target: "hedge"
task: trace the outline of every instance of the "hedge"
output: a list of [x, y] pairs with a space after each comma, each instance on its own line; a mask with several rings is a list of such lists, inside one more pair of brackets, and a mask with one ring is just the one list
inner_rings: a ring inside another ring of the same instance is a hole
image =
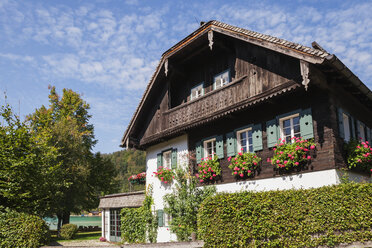
[[44, 220], [37, 216], [31, 215], [24, 213], [20, 213], [12, 210], [1, 208], [0, 211], [0, 248], [11, 247], [27, 247], [31, 248], [35, 247], [39, 247], [48, 242], [50, 237], [49, 234], [49, 229], [47, 225]]
[[347, 183], [334, 186], [329, 186], [315, 189], [299, 190], [274, 191], [255, 193], [250, 192], [232, 193], [222, 193], [208, 198], [203, 202], [198, 214], [198, 230], [199, 238], [203, 239], [206, 247], [302, 247], [333, 246], [340, 243], [362, 242], [372, 240], [372, 183], [359, 184], [353, 183]]
[[60, 234], [61, 238], [68, 240], [73, 239], [78, 231], [78, 229], [77, 225], [73, 224], [66, 224], [61, 227]]

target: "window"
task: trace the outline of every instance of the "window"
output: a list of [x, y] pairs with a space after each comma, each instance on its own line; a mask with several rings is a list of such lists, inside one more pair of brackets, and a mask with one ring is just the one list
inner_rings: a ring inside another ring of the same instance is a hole
[[362, 139], [360, 140], [366, 141], [365, 128], [364, 124], [363, 124], [359, 122], [358, 121], [359, 127], [358, 126], [359, 130], [359, 136], [361, 137], [358, 137]]
[[293, 141], [292, 138], [295, 137], [299, 137], [301, 136], [300, 127], [300, 119], [299, 114], [295, 114], [284, 118], [282, 118], [279, 120], [280, 124], [280, 135], [282, 139], [285, 139], [285, 142], [289, 142], [288, 143]]
[[164, 213], [164, 225], [165, 227], [169, 227], [170, 223], [172, 219], [170, 214]]
[[213, 88], [214, 90], [219, 88], [225, 85], [230, 82], [230, 74], [229, 70], [227, 70], [219, 74], [214, 77], [214, 83]]
[[252, 132], [252, 128], [248, 128], [246, 129], [237, 131], [237, 144], [238, 152], [243, 151], [244, 153], [247, 152], [253, 152], [253, 147]]
[[171, 168], [171, 152], [173, 151], [169, 150], [164, 152], [163, 153], [163, 167], [170, 168]]
[[191, 94], [190, 99], [192, 100], [197, 98], [205, 94], [204, 93], [203, 83], [202, 83], [191, 89]]
[[216, 154], [216, 138], [212, 138], [214, 139], [211, 139], [204, 141], [203, 145], [204, 147], [204, 156], [206, 157], [210, 157], [214, 158], [214, 154]]
[[349, 141], [351, 137], [350, 126], [349, 116], [344, 113], [343, 114], [343, 120], [345, 140], [348, 141]]

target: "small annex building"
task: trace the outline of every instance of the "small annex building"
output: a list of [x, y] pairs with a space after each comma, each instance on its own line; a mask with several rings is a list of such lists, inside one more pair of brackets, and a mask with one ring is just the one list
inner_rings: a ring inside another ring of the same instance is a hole
[[[218, 192], [238, 192], [244, 190], [260, 191], [267, 190], [320, 187], [340, 183], [342, 174], [340, 169], [345, 168], [347, 163], [343, 146], [352, 139], [360, 139], [372, 142], [372, 91], [336, 56], [328, 52], [315, 42], [310, 47], [216, 21], [202, 23], [199, 28], [164, 53], [123, 136], [121, 146], [128, 149], [134, 148], [146, 151], [146, 187], [152, 185], [155, 210], [158, 216], [159, 222], [157, 242], [176, 241], [176, 236], [169, 231], [168, 224], [171, 217], [165, 215], [163, 196], [172, 192], [172, 185], [162, 183], [153, 174], [161, 166], [173, 169], [182, 166], [195, 175], [203, 158], [217, 155], [222, 173], [214, 182]], [[278, 139], [283, 139], [290, 143], [295, 136], [313, 140], [316, 146], [311, 162], [299, 170], [282, 171], [274, 167], [268, 160], [273, 156]], [[229, 167], [230, 159], [241, 150], [245, 152], [254, 152], [262, 159], [259, 170], [255, 171], [254, 177], [241, 178], [233, 175]], [[349, 172], [355, 181], [372, 180], [369, 173]]]
[[122, 208], [136, 208], [141, 207], [145, 198], [145, 191], [139, 191], [137, 192], [122, 193], [107, 195], [100, 198], [100, 202], [98, 208], [102, 210], [102, 237], [111, 242], [121, 242], [121, 227], [120, 214]]

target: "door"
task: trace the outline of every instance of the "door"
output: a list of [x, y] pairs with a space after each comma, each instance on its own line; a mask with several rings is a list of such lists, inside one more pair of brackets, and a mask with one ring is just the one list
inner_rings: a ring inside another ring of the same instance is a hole
[[121, 240], [121, 226], [120, 215], [121, 209], [110, 209], [110, 241], [113, 242], [120, 242]]

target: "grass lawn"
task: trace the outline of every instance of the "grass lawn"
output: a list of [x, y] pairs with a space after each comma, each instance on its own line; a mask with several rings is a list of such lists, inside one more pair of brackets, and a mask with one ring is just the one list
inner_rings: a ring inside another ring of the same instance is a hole
[[[85, 232], [81, 232], [79, 231], [76, 235], [74, 239], [71, 239], [75, 241], [92, 240], [99, 240], [99, 239], [101, 236], [101, 231]], [[56, 233], [52, 233], [51, 237], [52, 239], [52, 241], [61, 242], [68, 241], [72, 241], [70, 240], [66, 240], [58, 238], [57, 237]]]

